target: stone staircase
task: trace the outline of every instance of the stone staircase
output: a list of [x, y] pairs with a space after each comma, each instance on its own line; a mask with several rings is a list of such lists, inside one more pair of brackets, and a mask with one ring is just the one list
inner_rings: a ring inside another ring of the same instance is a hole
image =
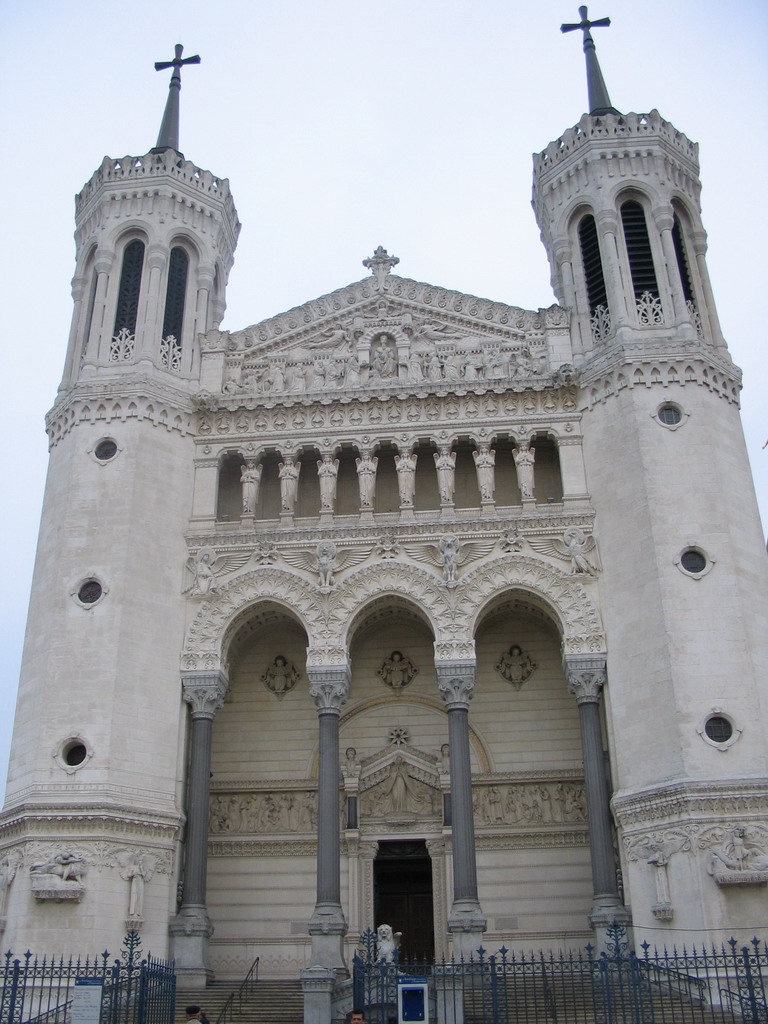
[[[247, 1001], [243, 1001], [239, 1010], [235, 1009], [229, 1020], [230, 1024], [302, 1024], [304, 1015], [302, 990], [300, 981], [276, 980], [259, 980], [254, 984]], [[240, 982], [223, 981], [210, 983], [204, 990], [177, 989], [175, 1024], [182, 1024], [186, 1021], [185, 1006], [194, 1004], [202, 1007], [211, 1024], [216, 1024], [219, 1015], [230, 994], [239, 990]]]

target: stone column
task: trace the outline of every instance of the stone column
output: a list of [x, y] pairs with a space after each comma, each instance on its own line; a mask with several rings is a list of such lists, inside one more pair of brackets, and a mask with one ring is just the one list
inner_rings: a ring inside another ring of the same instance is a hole
[[317, 814], [317, 876], [316, 905], [308, 927], [312, 939], [311, 960], [313, 966], [320, 966], [336, 972], [337, 976], [348, 976], [343, 953], [343, 939], [347, 929], [340, 898], [340, 832], [339, 809], [340, 776], [339, 755], [339, 720], [341, 708], [346, 701], [349, 687], [349, 672], [346, 666], [308, 667], [307, 671], [310, 681], [310, 694], [316, 704], [319, 720], [319, 758]]
[[448, 929], [454, 940], [454, 951], [457, 956], [472, 957], [480, 944], [487, 925], [478, 899], [469, 740], [468, 707], [473, 695], [475, 671], [475, 661], [436, 663], [438, 686], [448, 714], [450, 762], [453, 866], [453, 903], [448, 920]]
[[[665, 318], [665, 322], [671, 322], [677, 325], [691, 321], [691, 315], [687, 308], [672, 235], [674, 224], [674, 210], [669, 206], [655, 207], [651, 212], [655, 228], [659, 234], [666, 271], [666, 283], [669, 290], [668, 294], [672, 304], [672, 317]], [[659, 285], [663, 288], [664, 278], [660, 275]], [[662, 296], [663, 305], [666, 296]]]
[[618, 244], [619, 226], [619, 217], [614, 209], [595, 211], [595, 222], [599, 240], [600, 254], [609, 312], [613, 331], [630, 324], [634, 326], [637, 320], [635, 299], [631, 291], [631, 307], [628, 306], [619, 266], [619, 248]]
[[619, 896], [611, 825], [608, 784], [603, 751], [599, 704], [601, 691], [606, 679], [605, 657], [571, 656], [564, 659], [564, 669], [570, 693], [576, 697], [579, 709], [593, 885], [593, 898], [590, 922], [603, 946], [606, 928], [615, 920], [626, 924], [630, 918]]
[[222, 704], [229, 682], [220, 671], [206, 672], [182, 672], [183, 697], [190, 706], [192, 720], [187, 795], [187, 813], [182, 903], [178, 913], [171, 921], [170, 930], [177, 973], [184, 979], [183, 984], [202, 988], [212, 977], [208, 956], [208, 940], [213, 930], [206, 908], [206, 889], [210, 770], [212, 726], [215, 713]]

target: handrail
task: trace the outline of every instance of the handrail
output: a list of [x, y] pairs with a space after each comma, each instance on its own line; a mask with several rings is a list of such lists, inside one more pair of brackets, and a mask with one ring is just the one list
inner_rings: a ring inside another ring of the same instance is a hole
[[236, 1002], [238, 1011], [242, 1009], [242, 1004], [245, 998], [246, 1001], [253, 987], [258, 980], [258, 975], [259, 957], [256, 957], [238, 990], [230, 995], [223, 1006], [216, 1020], [215, 1024], [229, 1024], [233, 1019], [233, 1013]]

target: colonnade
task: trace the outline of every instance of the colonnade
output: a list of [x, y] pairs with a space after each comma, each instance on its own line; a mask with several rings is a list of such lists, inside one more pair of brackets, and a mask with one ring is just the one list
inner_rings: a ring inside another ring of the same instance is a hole
[[[311, 938], [311, 970], [306, 977], [308, 988], [324, 1000], [335, 978], [346, 974], [343, 946], [347, 925], [341, 901], [339, 720], [349, 694], [350, 674], [348, 665], [307, 667], [309, 691], [318, 712], [318, 777], [316, 902], [307, 928]], [[177, 969], [202, 984], [210, 977], [207, 942], [212, 930], [206, 907], [206, 874], [212, 721], [217, 709], [222, 705], [228, 682], [221, 672], [183, 672], [183, 695], [190, 708], [191, 730], [182, 904], [171, 925]], [[446, 709], [450, 755], [451, 817], [453, 860], [453, 903], [447, 920], [456, 956], [472, 957], [487, 925], [478, 896], [469, 736], [469, 707], [475, 689], [475, 661], [435, 662], [439, 693]], [[568, 688], [578, 702], [593, 884], [591, 920], [599, 941], [613, 920], [627, 920], [618, 889], [611, 829], [608, 783], [603, 753], [599, 705], [606, 676], [604, 656], [566, 656], [563, 666]]]

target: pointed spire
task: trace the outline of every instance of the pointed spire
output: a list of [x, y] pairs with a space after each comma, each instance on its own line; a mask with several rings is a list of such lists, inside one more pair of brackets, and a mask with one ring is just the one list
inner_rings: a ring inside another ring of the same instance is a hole
[[582, 21], [578, 23], [569, 23], [561, 25], [561, 31], [565, 33], [579, 29], [583, 31], [583, 48], [586, 61], [589, 110], [590, 115], [601, 115], [609, 113], [620, 115], [619, 111], [612, 106], [597, 58], [595, 45], [590, 33], [590, 27], [608, 27], [610, 23], [610, 18], [602, 18], [590, 22], [588, 18], [588, 10], [587, 6], [581, 6], [578, 11]]
[[161, 152], [169, 148], [179, 153], [179, 97], [181, 86], [180, 68], [184, 65], [191, 64], [198, 64], [202, 61], [199, 55], [186, 58], [182, 58], [183, 48], [182, 44], [176, 44], [174, 60], [167, 62], [155, 62], [155, 70], [163, 70], [173, 67], [173, 72], [169, 85], [169, 92], [157, 142], [151, 152]]

